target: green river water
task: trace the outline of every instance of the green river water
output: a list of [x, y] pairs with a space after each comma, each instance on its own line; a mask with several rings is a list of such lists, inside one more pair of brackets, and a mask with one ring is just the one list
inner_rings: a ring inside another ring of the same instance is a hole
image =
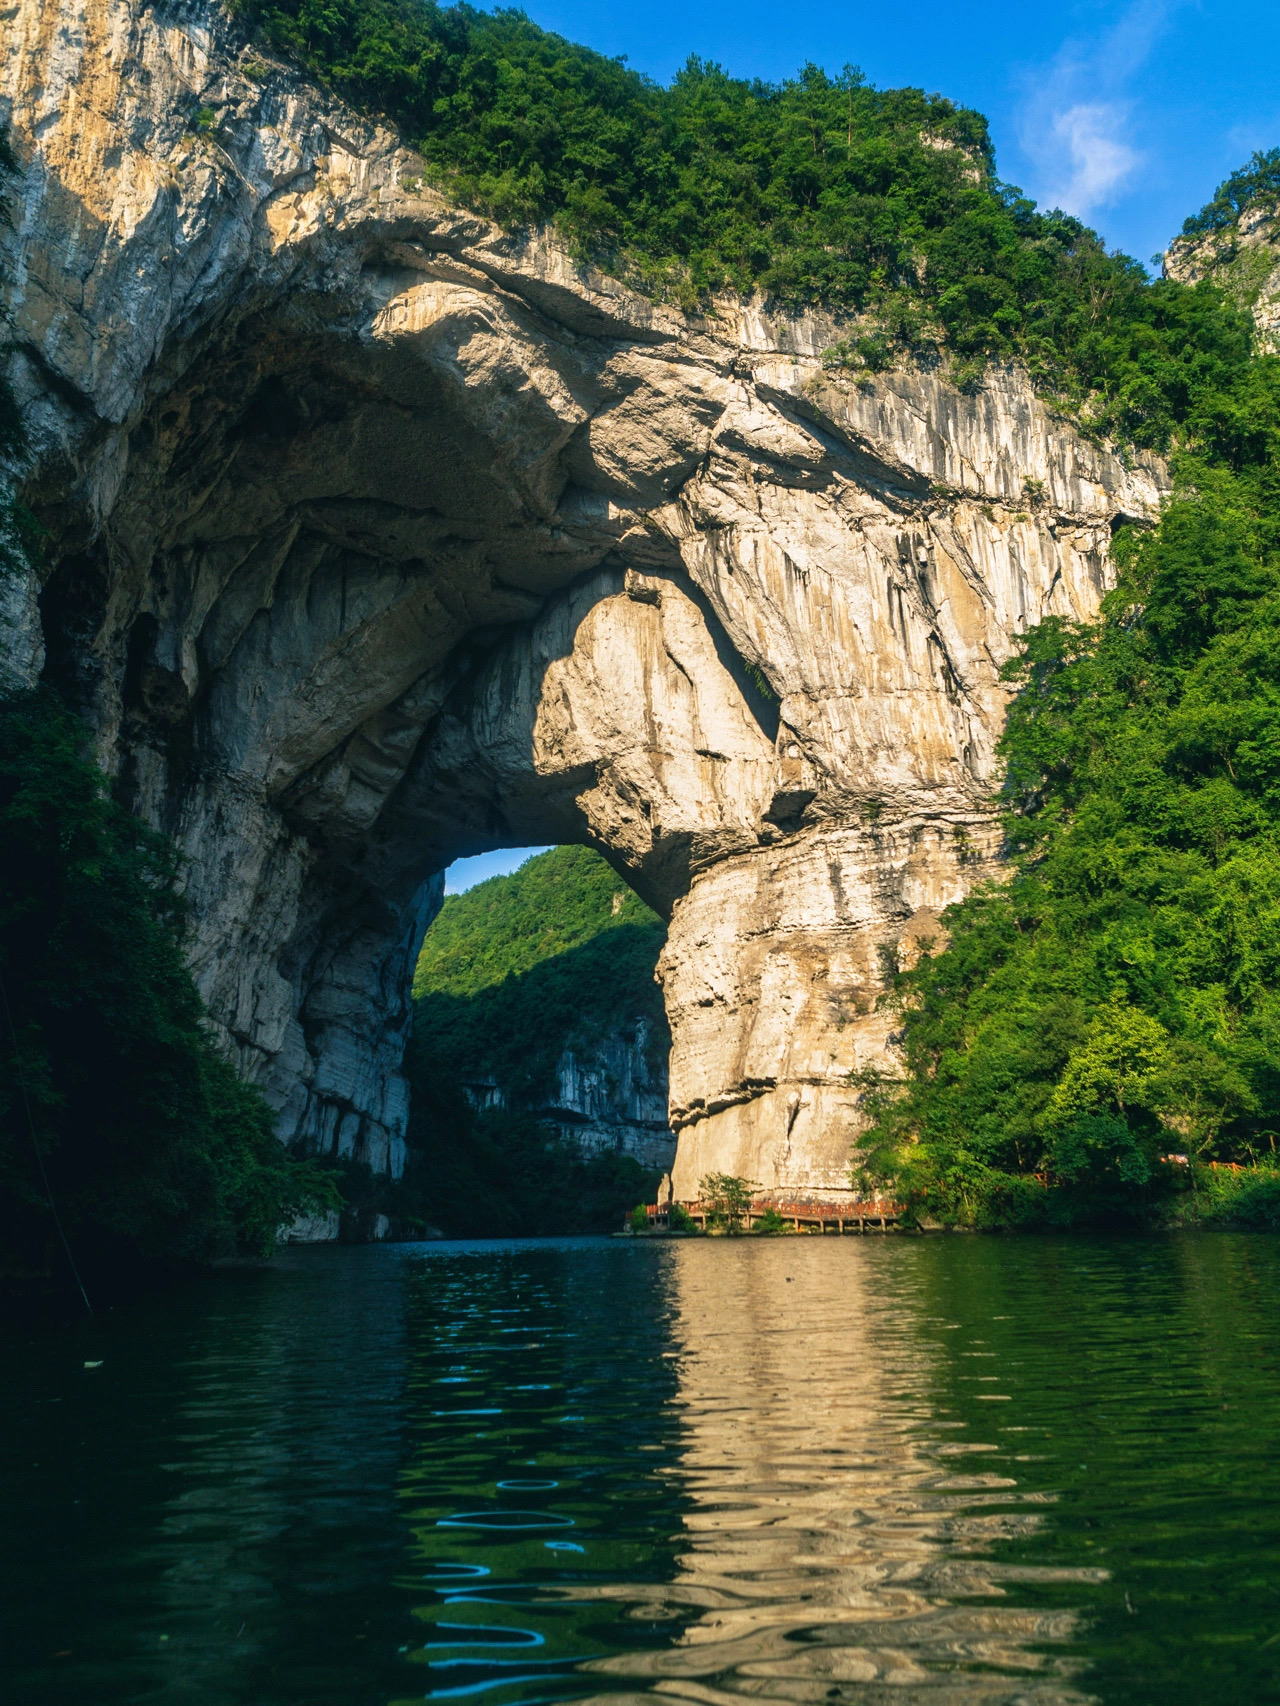
[[381, 1706], [410, 1701], [510, 1706], [569, 1700], [832, 1703], [1229, 1703], [1280, 1701], [1280, 1238], [1188, 1234], [1158, 1239], [891, 1237], [668, 1242], [604, 1240], [289, 1250], [269, 1270], [221, 1273], [78, 1326], [0, 1334], [0, 1698], [10, 1706]]

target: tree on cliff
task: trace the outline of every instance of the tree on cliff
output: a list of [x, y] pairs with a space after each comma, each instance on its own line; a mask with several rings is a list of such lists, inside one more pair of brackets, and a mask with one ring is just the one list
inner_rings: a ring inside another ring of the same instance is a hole
[[445, 194], [510, 226], [552, 222], [572, 248], [654, 295], [694, 308], [718, 291], [758, 292], [787, 309], [816, 304], [855, 320], [828, 358], [865, 371], [911, 354], [942, 355], [962, 384], [975, 383], [987, 358], [1016, 358], [1091, 430], [1163, 450], [1184, 422], [1205, 369], [1240, 370], [1249, 360], [1249, 325], [1213, 288], [1150, 281], [1138, 261], [1108, 252], [1096, 233], [1061, 211], [1043, 212], [999, 177], [984, 116], [916, 88], [877, 90], [852, 66], [833, 77], [812, 64], [780, 84], [730, 77], [717, 65], [692, 58], [665, 89], [616, 61], [540, 28], [518, 10], [435, 5], [432, 0], [233, 0], [233, 9], [253, 33], [365, 107], [391, 116], [422, 155], [428, 177]]
[[[895, 980], [906, 1083], [868, 1083], [867, 1106], [875, 1116], [864, 1164], [876, 1177], [894, 1177], [923, 1211], [963, 1221], [1073, 1218], [1134, 1211], [1193, 1172], [1160, 1160], [1171, 1149], [1206, 1160], [1272, 1160], [1280, 1133], [1280, 358], [1259, 353], [1237, 372], [1200, 371], [1174, 460], [1175, 492], [1155, 530], [1123, 529], [1113, 553], [1120, 577], [1095, 625], [1076, 627], [1050, 620], [1028, 634], [1005, 675], [1017, 689], [1003, 742], [1005, 825], [1014, 872], [1008, 885], [983, 888], [943, 917], [951, 943]], [[1280, 1220], [1280, 1179], [1254, 1193], [1256, 1212]]]

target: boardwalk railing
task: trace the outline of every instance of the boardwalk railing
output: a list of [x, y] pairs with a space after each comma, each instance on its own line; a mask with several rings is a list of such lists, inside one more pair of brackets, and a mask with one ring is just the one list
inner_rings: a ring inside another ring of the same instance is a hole
[[[781, 1200], [754, 1197], [741, 1217], [741, 1223], [748, 1231], [767, 1214], [782, 1217], [796, 1232], [851, 1234], [890, 1230], [898, 1224], [903, 1211], [901, 1205], [886, 1201], [845, 1201]], [[660, 1228], [668, 1222], [671, 1206], [679, 1206], [695, 1224], [705, 1228], [709, 1222], [722, 1221], [727, 1217], [712, 1204], [700, 1200], [669, 1204], [646, 1205], [650, 1223]]]

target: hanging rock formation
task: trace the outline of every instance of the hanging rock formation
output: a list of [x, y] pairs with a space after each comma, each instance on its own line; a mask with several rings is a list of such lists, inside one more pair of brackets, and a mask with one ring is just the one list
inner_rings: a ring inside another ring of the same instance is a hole
[[400, 1168], [407, 1101], [400, 1071], [411, 960], [453, 857], [505, 845], [573, 841], [596, 846], [671, 923], [660, 970], [674, 1039], [670, 1080], [678, 1197], [714, 1168], [786, 1189], [840, 1189], [857, 1120], [848, 1073], [882, 1059], [888, 1020], [875, 1009], [885, 961], [935, 933], [939, 911], [995, 867], [990, 795], [1012, 635], [1049, 613], [1088, 617], [1104, 587], [1111, 526], [1157, 506], [1163, 474], [1153, 462], [1125, 467], [1047, 411], [1017, 370], [994, 371], [971, 397], [925, 366], [861, 381], [823, 369], [834, 327], [735, 304], [691, 320], [573, 262], [546, 237], [514, 237], [441, 201], [396, 136], [247, 48], [210, 0], [15, 0], [0, 39], [0, 94], [24, 168], [14, 196], [14, 375], [35, 447], [25, 495], [49, 533], [29, 587], [8, 586], [7, 680], [53, 679], [89, 718], [117, 793], [187, 853], [194, 974], [230, 1049], [280, 1108], [283, 1137]]

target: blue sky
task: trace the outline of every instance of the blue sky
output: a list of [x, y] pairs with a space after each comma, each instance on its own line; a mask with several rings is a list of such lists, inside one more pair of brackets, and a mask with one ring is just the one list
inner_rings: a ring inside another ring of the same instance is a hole
[[487, 853], [457, 860], [446, 871], [446, 894], [458, 894], [493, 876], [508, 874], [529, 858], [548, 849], [542, 847], [528, 847]]
[[918, 85], [979, 109], [990, 119], [1001, 175], [1043, 203], [1062, 206], [1093, 223], [1111, 243], [1147, 262], [1253, 149], [1280, 145], [1280, 5], [1243, 0], [1137, 0], [1131, 4], [921, 0], [909, 6], [851, 0], [811, 0], [804, 6], [779, 6], [775, 0], [648, 0], [643, 6], [608, 0], [525, 0], [524, 9], [540, 24], [612, 55], [625, 55], [631, 65], [665, 83], [691, 52], [719, 61], [733, 74], [779, 79], [811, 60], [833, 71], [850, 62], [881, 86]]
[[[1087, 0], [1038, 6], [1006, 0], [918, 0], [910, 7], [825, 0], [794, 8], [758, 0], [647, 0], [643, 6], [600, 0], [525, 0], [525, 10], [540, 24], [611, 55], [625, 55], [632, 66], [665, 83], [691, 53], [719, 61], [733, 74], [777, 80], [811, 60], [834, 72], [852, 62], [880, 86], [918, 85], [984, 111], [990, 121], [1001, 175], [1043, 204], [1061, 206], [1094, 224], [1109, 244], [1149, 262], [1225, 176], [1257, 149], [1280, 145], [1280, 4], [1236, 0], [1141, 0], [1119, 5]], [[458, 862], [448, 871], [447, 890], [453, 894], [522, 863], [538, 848], [491, 853]]]

